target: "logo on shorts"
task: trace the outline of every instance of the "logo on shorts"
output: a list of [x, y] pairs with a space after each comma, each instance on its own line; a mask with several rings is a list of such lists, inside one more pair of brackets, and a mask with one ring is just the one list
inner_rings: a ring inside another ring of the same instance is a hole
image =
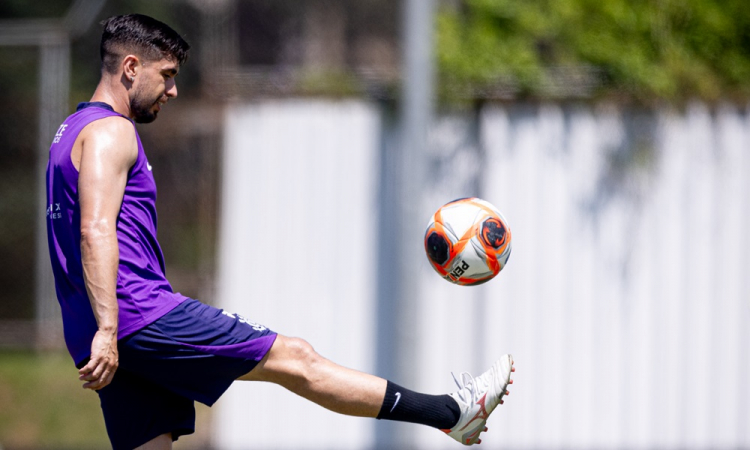
[[260, 324], [249, 321], [240, 315], [227, 312], [228, 311], [222, 311], [222, 314], [239, 321], [241, 323], [251, 326], [254, 330], [259, 331], [264, 331], [268, 328]]

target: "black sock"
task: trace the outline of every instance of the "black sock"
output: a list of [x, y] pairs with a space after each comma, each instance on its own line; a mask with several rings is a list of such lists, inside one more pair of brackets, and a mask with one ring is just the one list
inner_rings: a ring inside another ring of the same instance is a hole
[[450, 429], [458, 422], [460, 415], [460, 410], [455, 400], [448, 395], [429, 395], [415, 392], [404, 388], [388, 381], [384, 401], [377, 419], [398, 421], [422, 424], [441, 429]]

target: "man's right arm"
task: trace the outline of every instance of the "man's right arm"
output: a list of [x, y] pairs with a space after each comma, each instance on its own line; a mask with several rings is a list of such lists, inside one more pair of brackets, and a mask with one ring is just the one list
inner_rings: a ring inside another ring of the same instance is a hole
[[79, 135], [80, 146], [71, 156], [79, 172], [78, 190], [81, 214], [81, 255], [85, 285], [98, 327], [92, 343], [90, 361], [79, 371], [80, 379], [85, 382], [84, 388], [98, 390], [110, 383], [118, 365], [117, 337], [118, 327], [118, 307], [116, 295], [116, 288], [119, 254], [116, 225], [127, 181], [127, 176], [137, 157], [138, 148], [133, 125], [120, 117], [110, 117], [90, 123]]

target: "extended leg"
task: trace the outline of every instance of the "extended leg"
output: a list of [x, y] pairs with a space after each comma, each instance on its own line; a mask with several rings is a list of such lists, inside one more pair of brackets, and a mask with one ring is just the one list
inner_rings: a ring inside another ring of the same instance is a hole
[[458, 391], [449, 395], [428, 395], [409, 390], [378, 377], [340, 366], [322, 357], [304, 340], [279, 335], [269, 352], [255, 368], [239, 379], [244, 380], [273, 382], [332, 411], [349, 415], [418, 423], [441, 429], [453, 438], [466, 445], [480, 443], [479, 434], [486, 430], [485, 423], [489, 415], [502, 401], [513, 370], [513, 358], [506, 354], [485, 373], [475, 378], [466, 373], [462, 375]]

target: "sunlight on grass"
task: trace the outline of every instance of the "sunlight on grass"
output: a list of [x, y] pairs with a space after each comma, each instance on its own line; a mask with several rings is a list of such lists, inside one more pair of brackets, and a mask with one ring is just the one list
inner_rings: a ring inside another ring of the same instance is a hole
[[77, 377], [77, 372], [70, 357], [64, 353], [3, 352], [0, 355], [0, 437], [0, 445], [9, 448], [105, 448], [109, 446], [97, 395], [89, 391], [83, 391]]

